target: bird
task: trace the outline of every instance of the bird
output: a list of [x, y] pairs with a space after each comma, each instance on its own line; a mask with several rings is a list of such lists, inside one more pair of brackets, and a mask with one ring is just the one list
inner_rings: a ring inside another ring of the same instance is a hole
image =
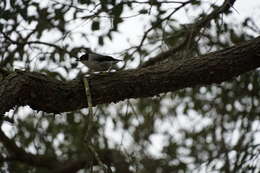
[[88, 52], [78, 58], [77, 57], [77, 61], [79, 61], [89, 68], [91, 72], [97, 72], [106, 71], [110, 71], [115, 64], [123, 60], [116, 59], [110, 56], [98, 54], [99, 53], [89, 52]]

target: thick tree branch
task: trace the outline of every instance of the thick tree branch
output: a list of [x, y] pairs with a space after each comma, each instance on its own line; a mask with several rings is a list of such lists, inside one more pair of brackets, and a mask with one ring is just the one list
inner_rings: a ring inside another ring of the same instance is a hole
[[[255, 39], [233, 47], [200, 56], [181, 60], [172, 64], [156, 65], [134, 70], [129, 70], [101, 75], [92, 75], [89, 79], [90, 87], [94, 105], [121, 101], [125, 99], [134, 98], [147, 97], [188, 87], [193, 87], [199, 85], [206, 85], [214, 83], [220, 83], [224, 81], [232, 79], [234, 77], [254, 69], [260, 66], [260, 37]], [[67, 82], [60, 81], [35, 72], [26, 72], [20, 71], [14, 72], [8, 75], [0, 71], [0, 75], [2, 74], [2, 81], [0, 81], [0, 114], [3, 114], [15, 106], [29, 105], [32, 109], [41, 111], [57, 113], [76, 110], [87, 106], [84, 88], [82, 80], [75, 80]]]

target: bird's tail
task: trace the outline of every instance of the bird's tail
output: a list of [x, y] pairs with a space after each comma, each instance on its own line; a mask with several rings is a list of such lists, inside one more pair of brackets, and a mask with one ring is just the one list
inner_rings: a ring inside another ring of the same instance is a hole
[[113, 61], [118, 62], [122, 61], [124, 60], [116, 59], [114, 57]]

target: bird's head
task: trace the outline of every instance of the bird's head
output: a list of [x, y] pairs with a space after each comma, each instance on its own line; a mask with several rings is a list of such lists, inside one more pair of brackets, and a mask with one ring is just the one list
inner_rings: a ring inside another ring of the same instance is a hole
[[77, 57], [77, 61], [84, 61], [88, 60], [89, 56], [88, 52], [87, 54], [85, 54], [81, 56], [78, 58]]

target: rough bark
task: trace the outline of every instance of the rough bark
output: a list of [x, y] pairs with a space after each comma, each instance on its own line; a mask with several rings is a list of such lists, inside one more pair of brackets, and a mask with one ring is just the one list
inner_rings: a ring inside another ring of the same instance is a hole
[[[123, 71], [99, 75], [92, 75], [89, 79], [93, 103], [93, 105], [123, 101], [125, 99], [147, 97], [156, 95], [167, 92], [172, 92], [184, 88], [223, 82], [231, 79], [239, 75], [254, 69], [260, 66], [260, 37], [255, 39], [220, 51], [213, 52], [202, 56], [188, 58], [174, 63], [175, 64], [154, 65], [149, 67]], [[32, 72], [17, 71], [12, 73], [7, 73], [1, 70], [0, 73], [0, 114], [3, 114], [15, 106], [28, 105], [34, 110], [57, 113], [76, 110], [87, 106], [83, 83], [82, 80], [65, 81], [60, 81], [38, 73]]]

